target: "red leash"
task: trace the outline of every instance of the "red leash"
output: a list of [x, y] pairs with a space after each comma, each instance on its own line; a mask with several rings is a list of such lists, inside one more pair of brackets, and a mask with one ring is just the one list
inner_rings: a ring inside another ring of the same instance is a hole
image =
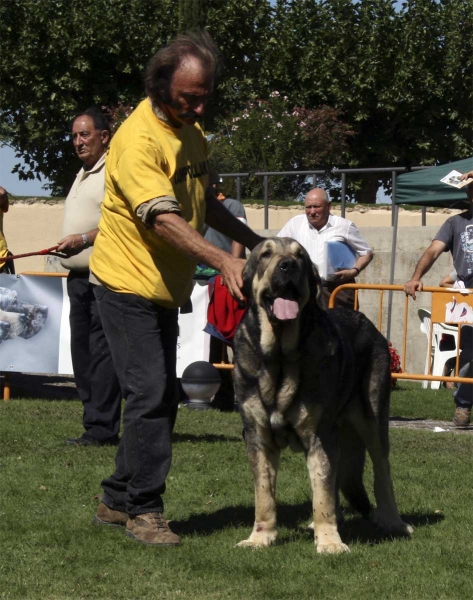
[[0, 258], [0, 262], [19, 259], [20, 258], [33, 256], [44, 255], [49, 255], [56, 256], [62, 258], [67, 258], [66, 254], [54, 252], [58, 247], [56, 244], [56, 246], [38, 251], [16, 255], [3, 257]]

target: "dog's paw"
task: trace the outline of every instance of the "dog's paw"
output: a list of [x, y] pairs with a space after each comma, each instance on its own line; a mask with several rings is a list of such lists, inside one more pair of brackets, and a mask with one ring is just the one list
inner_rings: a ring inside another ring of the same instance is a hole
[[392, 518], [375, 511], [372, 518], [375, 525], [384, 532], [394, 536], [411, 538], [414, 531], [414, 527], [406, 523], [399, 517]]
[[318, 554], [339, 554], [343, 553], [350, 552], [349, 546], [341, 542], [339, 543], [317, 544], [316, 549]]
[[265, 532], [252, 532], [249, 538], [238, 543], [235, 547], [247, 547], [255, 549], [260, 548], [268, 547], [275, 543], [277, 536], [277, 531], [267, 531]]

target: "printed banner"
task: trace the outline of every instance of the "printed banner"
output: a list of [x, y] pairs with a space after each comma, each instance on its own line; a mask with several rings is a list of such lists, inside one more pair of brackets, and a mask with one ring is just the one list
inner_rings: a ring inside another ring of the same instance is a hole
[[70, 355], [70, 335], [68, 319], [69, 305], [65, 278], [30, 275], [2, 275], [0, 277], [0, 371], [8, 371], [30, 373], [72, 374], [72, 367]]
[[[66, 278], [35, 275], [2, 275], [0, 277], [0, 371], [7, 372], [40, 373], [69, 375], [73, 374], [70, 350], [69, 303]], [[208, 285], [196, 283], [191, 297], [193, 308], [193, 313], [179, 315], [179, 332], [177, 354], [177, 374], [180, 378], [183, 371], [192, 362], [200, 360], [208, 360], [209, 354], [210, 336], [202, 331], [207, 323]]]

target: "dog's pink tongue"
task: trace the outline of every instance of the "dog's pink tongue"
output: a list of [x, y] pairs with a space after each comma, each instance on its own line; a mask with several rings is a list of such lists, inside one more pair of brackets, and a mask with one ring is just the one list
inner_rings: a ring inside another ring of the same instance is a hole
[[277, 319], [282, 320], [289, 320], [294, 319], [297, 317], [299, 310], [299, 304], [295, 301], [289, 300], [281, 298], [276, 298], [273, 305], [273, 312]]

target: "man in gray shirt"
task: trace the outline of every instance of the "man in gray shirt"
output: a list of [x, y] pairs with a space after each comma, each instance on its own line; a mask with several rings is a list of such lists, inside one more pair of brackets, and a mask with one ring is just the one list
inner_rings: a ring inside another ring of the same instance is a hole
[[[212, 228], [208, 227], [204, 232], [204, 236], [207, 241], [218, 247], [236, 258], [245, 258], [245, 250], [242, 245], [223, 234]], [[217, 198], [230, 213], [245, 224], [247, 224], [245, 211], [243, 205], [238, 201], [231, 198], [227, 198], [219, 189], [219, 185], [222, 181], [221, 177], [215, 172], [209, 173], [209, 182], [213, 189]]]
[[[466, 187], [469, 203], [469, 207], [467, 211], [449, 218], [442, 226], [432, 242], [418, 262], [412, 278], [404, 284], [405, 293], [415, 300], [417, 291], [422, 291], [423, 287], [421, 279], [428, 271], [443, 252], [451, 251], [454, 265], [457, 275], [457, 280], [463, 282], [464, 287], [473, 289], [473, 182]], [[468, 427], [470, 423], [473, 400], [473, 384], [459, 384], [454, 396], [456, 408], [453, 420], [455, 427]], [[461, 350], [459, 375], [465, 377], [473, 377], [473, 327], [462, 325]], [[462, 180], [473, 177], [473, 171], [460, 176]]]

